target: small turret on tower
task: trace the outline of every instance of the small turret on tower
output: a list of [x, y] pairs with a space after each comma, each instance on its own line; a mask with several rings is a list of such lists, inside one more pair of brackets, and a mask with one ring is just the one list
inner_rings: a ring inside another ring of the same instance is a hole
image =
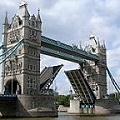
[[21, 17], [30, 17], [30, 15], [27, 9], [27, 3], [24, 1], [22, 1], [19, 6], [19, 9], [17, 14]]
[[2, 41], [3, 39], [3, 44], [6, 45], [7, 43], [7, 31], [9, 27], [8, 19], [7, 15], [7, 11], [6, 13], [5, 20], [4, 19], [3, 28], [3, 33], [2, 34], [3, 36]]
[[20, 17], [20, 18], [23, 22], [23, 27], [24, 25], [28, 26], [30, 15], [27, 8], [27, 3], [24, 1], [22, 1], [19, 6], [19, 9], [16, 15]]
[[96, 36], [92, 34], [91, 36], [90, 34], [89, 41], [89, 42], [87, 46], [89, 52], [93, 53], [91, 54], [95, 54], [99, 57], [99, 61], [97, 61], [94, 65], [94, 63], [90, 61], [86, 61], [88, 62], [90, 67], [89, 69], [91, 69], [90, 71], [86, 69], [87, 73], [90, 75], [94, 75], [92, 76], [91, 76], [91, 80], [93, 80], [88, 83], [94, 87], [92, 88], [95, 88], [97, 83], [97, 88], [98, 88], [100, 89], [95, 89], [96, 94], [96, 98], [98, 99], [102, 99], [105, 98], [106, 94], [107, 96], [107, 86], [106, 71], [106, 64], [107, 66], [106, 59], [106, 50], [105, 43], [101, 44], [100, 43], [99, 38], [96, 38]]
[[7, 25], [8, 25], [8, 21], [7, 12], [6, 13], [5, 20], [4, 24]]
[[3, 28], [3, 33], [6, 33], [9, 26], [7, 14], [7, 13], [6, 11], [5, 21], [4, 19]]
[[40, 15], [40, 10], [38, 9], [37, 21], [37, 25], [39, 29], [41, 29], [41, 25], [42, 23]]
[[106, 47], [104, 39], [103, 42], [103, 49], [106, 50]]

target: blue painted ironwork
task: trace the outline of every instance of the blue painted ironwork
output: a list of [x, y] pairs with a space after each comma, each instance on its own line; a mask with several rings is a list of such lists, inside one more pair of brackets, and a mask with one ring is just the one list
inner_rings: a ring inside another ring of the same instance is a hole
[[5, 57], [1, 59], [0, 64], [6, 61], [6, 59], [10, 57], [17, 49], [21, 44], [22, 42], [23, 44], [23, 39], [20, 40], [12, 47], [0, 55], [0, 57], [1, 57], [5, 55]]
[[82, 69], [77, 69], [75, 70], [65, 71], [65, 73], [67, 76], [75, 92], [78, 96], [79, 97], [80, 97], [81, 102], [80, 102], [82, 106], [81, 106], [82, 108], [84, 104], [86, 108], [90, 106], [88, 105], [94, 105], [95, 103], [96, 98], [93, 92], [84, 76], [81, 70]]
[[2, 45], [1, 44], [0, 49], [3, 49], [4, 45]]
[[83, 63], [84, 62], [81, 58], [75, 57], [72, 55], [66, 53], [60, 52], [62, 51], [57, 51], [53, 49], [47, 48], [42, 46], [41, 49], [41, 53], [47, 55], [52, 56], [66, 60], [77, 63]]
[[50, 87], [53, 82], [53, 81], [60, 70], [63, 66], [63, 64], [61, 64], [61, 65], [49, 67], [45, 67], [42, 71], [40, 75], [40, 91], [43, 92], [44, 90], [44, 92], [49, 90]]
[[[119, 99], [120, 97], [120, 87], [115, 80], [112, 75], [109, 69], [108, 68], [107, 66], [106, 69], [110, 78], [113, 85], [117, 91], [119, 95]], [[119, 102], [120, 102], [120, 101], [119, 100]]]
[[[48, 38], [44, 36], [41, 36], [41, 43], [42, 47], [44, 47], [52, 49], [55, 51], [59, 51], [66, 54], [71, 55], [75, 57], [79, 57], [80, 58], [94, 61], [98, 61], [99, 59], [97, 55], [92, 54], [89, 52], [87, 52], [85, 51], [71, 46], [63, 43], [59, 41], [56, 41], [52, 39]], [[49, 53], [52, 54], [54, 57], [53, 53]], [[52, 51], [47, 51], [50, 52]]]

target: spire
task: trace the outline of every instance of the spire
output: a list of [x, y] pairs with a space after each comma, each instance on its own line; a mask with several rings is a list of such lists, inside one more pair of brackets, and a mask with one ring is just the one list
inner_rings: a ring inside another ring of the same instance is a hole
[[106, 49], [105, 40], [103, 40], [103, 48]]
[[6, 13], [5, 20], [4, 24], [7, 25], [8, 25], [8, 21], [7, 12]]
[[41, 24], [42, 23], [40, 15], [40, 9], [38, 9], [37, 22], [38, 20]]
[[19, 11], [18, 9], [17, 16], [18, 14], [20, 18], [25, 17], [30, 17], [30, 15], [27, 9], [27, 3], [26, 2], [22, 0], [19, 6]]
[[95, 39], [95, 35], [91, 34], [89, 37], [90, 41], [92, 39]]
[[30, 19], [34, 21], [36, 20], [35, 15], [33, 14]]
[[81, 41], [80, 40], [79, 48], [82, 49]]
[[23, 0], [22, 0], [19, 6], [20, 7], [27, 6], [27, 3]]
[[100, 42], [98, 37], [98, 41], [97, 45], [98, 43], [98, 47], [100, 47]]
[[8, 28], [9, 28], [8, 17], [7, 18], [7, 13], [6, 11], [5, 19], [3, 25], [3, 33], [6, 33]]

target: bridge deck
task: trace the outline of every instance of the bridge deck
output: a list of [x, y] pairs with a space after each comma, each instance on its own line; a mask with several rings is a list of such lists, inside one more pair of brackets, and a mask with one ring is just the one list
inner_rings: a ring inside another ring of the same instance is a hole
[[57, 65], [59, 66], [46, 67], [43, 69], [40, 75], [40, 90], [43, 91], [47, 89], [49, 89], [50, 86], [58, 73], [62, 67], [64, 65]]
[[65, 73], [67, 76], [71, 84], [72, 85], [75, 92], [76, 94], [77, 92], [77, 94], [80, 98], [81, 102], [85, 103], [86, 104], [94, 104], [95, 100], [95, 96], [89, 85], [86, 80], [85, 80], [83, 75], [80, 69], [76, 69], [76, 70], [65, 71]]

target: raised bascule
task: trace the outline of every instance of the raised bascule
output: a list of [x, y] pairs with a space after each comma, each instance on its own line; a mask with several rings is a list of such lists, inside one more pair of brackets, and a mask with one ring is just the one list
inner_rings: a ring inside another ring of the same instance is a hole
[[[79, 64], [79, 68], [74, 70], [65, 71], [65, 75], [66, 74], [75, 92], [77, 100], [70, 100], [70, 109], [67, 111], [70, 113], [92, 113], [96, 114], [111, 113], [119, 113], [120, 109], [119, 102], [115, 99], [107, 99], [107, 76], [106, 71], [108, 71], [113, 84], [119, 93], [120, 89], [119, 87], [113, 78], [107, 66], [106, 55], [106, 48], [104, 43], [101, 45], [94, 35], [89, 36], [89, 42], [85, 49], [79, 48], [76, 46], [71, 46], [63, 43], [41, 35], [41, 26], [42, 22], [41, 20], [39, 10], [37, 16], [29, 14], [26, 3], [22, 1], [17, 12], [12, 19], [12, 23], [9, 23], [6, 13], [5, 20], [3, 26], [3, 33], [2, 44], [0, 48], [3, 52], [0, 56], [0, 64], [2, 64], [2, 93], [4, 93], [0, 95], [0, 111], [2, 117], [30, 117], [53, 116], [58, 116], [55, 104], [53, 92], [54, 92], [50, 87], [53, 81], [63, 65], [58, 65], [49, 67], [45, 67], [40, 73], [40, 54], [44, 54], [66, 60]], [[77, 107], [77, 110], [74, 108]]]

